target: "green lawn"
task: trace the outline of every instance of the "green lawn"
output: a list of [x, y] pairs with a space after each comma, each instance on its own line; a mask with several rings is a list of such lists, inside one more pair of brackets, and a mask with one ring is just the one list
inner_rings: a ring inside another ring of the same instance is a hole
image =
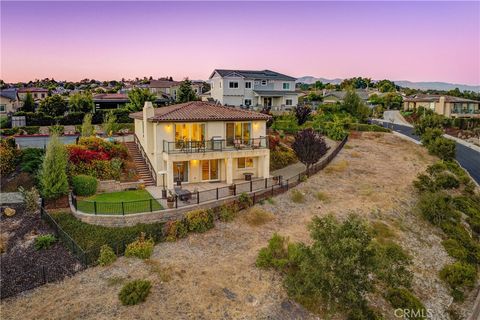
[[105, 214], [128, 214], [154, 211], [163, 209], [162, 205], [158, 202], [145, 190], [132, 190], [130, 191], [126, 191], [107, 193], [98, 194], [78, 201], [78, 210], [86, 213], [90, 213]]

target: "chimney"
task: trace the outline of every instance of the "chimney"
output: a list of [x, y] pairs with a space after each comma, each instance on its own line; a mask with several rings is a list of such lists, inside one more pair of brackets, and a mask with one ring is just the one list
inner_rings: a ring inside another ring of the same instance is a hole
[[155, 116], [154, 115], [154, 110], [152, 102], [148, 101], [146, 101], [143, 108], [143, 118], [145, 122], [148, 118]]

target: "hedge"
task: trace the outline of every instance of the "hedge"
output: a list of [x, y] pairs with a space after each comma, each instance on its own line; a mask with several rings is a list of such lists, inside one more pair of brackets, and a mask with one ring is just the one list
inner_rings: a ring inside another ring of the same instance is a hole
[[72, 178], [72, 185], [73, 191], [76, 195], [83, 196], [90, 196], [95, 194], [97, 190], [98, 182], [96, 178], [91, 176], [85, 175], [77, 175]]
[[351, 123], [348, 125], [348, 129], [351, 130], [359, 131], [378, 132], [391, 132], [391, 130], [378, 125], [370, 124], [359, 124]]

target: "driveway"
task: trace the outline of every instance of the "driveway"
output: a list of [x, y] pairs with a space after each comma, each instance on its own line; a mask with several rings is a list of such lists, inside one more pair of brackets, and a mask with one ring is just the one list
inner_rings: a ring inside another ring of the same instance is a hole
[[[460, 164], [470, 175], [479, 185], [480, 183], [480, 152], [476, 151], [457, 142], [456, 145], [456, 159]], [[395, 131], [405, 135], [417, 141], [420, 141], [420, 137], [419, 137], [413, 133], [413, 128], [409, 126], [402, 125], [395, 123], [389, 123], [385, 122], [375, 121], [379, 124], [394, 130]]]

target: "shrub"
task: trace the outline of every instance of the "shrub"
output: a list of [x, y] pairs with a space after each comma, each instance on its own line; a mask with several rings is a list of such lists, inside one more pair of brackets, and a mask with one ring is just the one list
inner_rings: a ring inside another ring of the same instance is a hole
[[315, 196], [317, 199], [318, 200], [323, 202], [327, 202], [329, 201], [329, 197], [327, 193], [319, 191], [319, 192], [316, 193]]
[[244, 208], [250, 207], [253, 205], [253, 201], [252, 199], [247, 193], [243, 192], [244, 193], [241, 193], [238, 199], [239, 204]]
[[91, 176], [83, 175], [77, 175], [72, 178], [72, 186], [74, 194], [81, 196], [90, 196], [95, 194], [97, 190], [98, 182], [96, 178]]
[[225, 204], [221, 206], [218, 215], [220, 220], [224, 222], [228, 222], [232, 221], [235, 217], [238, 211], [238, 206], [235, 204], [231, 204], [229, 205]]
[[347, 135], [348, 137], [348, 132], [344, 129], [343, 124], [342, 124], [338, 122], [329, 122], [331, 123], [326, 123], [325, 128], [325, 135], [329, 138], [333, 140], [339, 141], [343, 140]]
[[51, 247], [56, 241], [56, 239], [54, 235], [50, 234], [44, 234], [46, 235], [41, 235], [36, 237], [34, 243], [35, 248], [38, 252], [38, 250], [47, 249]]
[[135, 305], [139, 303], [144, 302], [149, 294], [150, 293], [151, 285], [150, 281], [144, 280], [136, 280], [129, 282], [123, 286], [119, 294], [119, 298], [123, 305]]
[[451, 160], [455, 158], [455, 149], [456, 145], [455, 141], [450, 140], [446, 138], [440, 137], [438, 137], [432, 142], [426, 146], [430, 154], [435, 155], [442, 159], [443, 160]]
[[214, 218], [213, 214], [211, 210], [205, 210], [199, 209], [201, 210], [196, 210], [186, 213], [186, 221], [189, 231], [197, 232], [201, 233], [205, 232], [214, 227]]
[[288, 149], [289, 150], [275, 150], [270, 152], [270, 169], [271, 171], [280, 169], [297, 162], [298, 160], [294, 152]]
[[81, 128], [81, 136], [84, 137], [89, 137], [93, 135], [94, 133], [94, 128], [92, 124], [92, 115], [89, 113], [88, 113], [84, 115]]
[[389, 288], [385, 296], [386, 300], [396, 309], [400, 309], [409, 310], [411, 314], [407, 319], [426, 319], [426, 310], [424, 306], [419, 299], [415, 296], [408, 290], [404, 288]]
[[24, 198], [25, 208], [26, 212], [29, 213], [35, 213], [39, 208], [40, 195], [38, 191], [35, 187], [33, 187], [29, 190], [25, 190], [23, 187], [19, 187], [19, 192], [21, 192]]
[[259, 207], [252, 207], [245, 213], [243, 217], [246, 222], [250, 225], [253, 226], [257, 226], [262, 225], [274, 219], [274, 215], [272, 213], [265, 210]]
[[460, 184], [459, 180], [452, 174], [448, 173], [442, 173], [436, 176], [435, 184], [438, 190], [439, 189], [454, 189], [459, 188]]
[[169, 241], [175, 241], [178, 239], [186, 237], [186, 236], [188, 232], [188, 228], [185, 222], [185, 220], [178, 220], [176, 221], [168, 221], [166, 227], [166, 240]]
[[305, 198], [304, 194], [300, 191], [296, 189], [293, 189], [290, 196], [291, 200], [295, 203], [301, 203], [305, 202]]
[[427, 146], [434, 142], [437, 138], [442, 136], [443, 134], [443, 130], [439, 128], [426, 128], [424, 133], [423, 133], [421, 137], [421, 141], [423, 145]]
[[13, 172], [17, 163], [17, 151], [12, 143], [10, 143], [10, 139], [0, 139], [0, 174], [5, 175]]
[[41, 187], [41, 194], [47, 199], [56, 199], [68, 193], [69, 189], [66, 170], [67, 168], [67, 155], [64, 147], [57, 135], [53, 134], [50, 138], [40, 172], [39, 183]]
[[142, 259], [146, 259], [150, 257], [152, 255], [154, 246], [154, 242], [152, 238], [146, 239], [146, 235], [142, 232], [137, 240], [127, 245], [127, 247], [125, 251], [125, 256], [128, 257], [136, 257]]
[[410, 287], [412, 282], [413, 274], [407, 269], [412, 263], [411, 257], [397, 244], [391, 242], [381, 243], [383, 244], [377, 243], [374, 247], [375, 251], [376, 263], [375, 273], [379, 279], [386, 283], [389, 286], [394, 287], [399, 286]]
[[417, 208], [423, 216], [427, 220], [436, 225], [440, 225], [444, 222], [449, 220], [458, 221], [459, 215], [452, 204], [452, 198], [448, 195], [441, 192], [432, 193], [428, 192], [421, 195], [419, 202], [417, 204]]
[[99, 255], [100, 247], [105, 244], [113, 248], [116, 253], [122, 254], [125, 247], [122, 243], [129, 243], [135, 241], [140, 233], [144, 233], [150, 238], [157, 242], [163, 241], [164, 237], [163, 231], [165, 223], [138, 224], [134, 226], [122, 227], [109, 227], [87, 224], [75, 218], [72, 214], [64, 212], [54, 212], [50, 214], [66, 233], [68, 233], [77, 244], [84, 249], [87, 254], [87, 259], [89, 264], [97, 261]]
[[97, 261], [100, 266], [106, 266], [111, 264], [116, 261], [117, 257], [111, 247], [107, 245], [102, 245], [100, 249], [100, 253], [99, 257]]
[[442, 246], [443, 245], [447, 253], [454, 258], [458, 259], [459, 260], [464, 261], [467, 259], [468, 255], [468, 250], [463, 247], [457, 240], [453, 239], [448, 239], [443, 241], [442, 242]]
[[445, 266], [440, 272], [440, 278], [448, 284], [452, 290], [452, 294], [455, 301], [462, 301], [464, 297], [463, 296], [463, 289], [472, 287], [475, 285], [477, 273], [475, 266], [459, 262], [457, 262], [450, 265]]
[[40, 167], [42, 163], [44, 154], [45, 154], [44, 150], [39, 148], [27, 148], [22, 150], [21, 160], [20, 161], [20, 165], [21, 171], [31, 173], [36, 173]]
[[289, 253], [288, 255], [289, 242], [287, 237], [283, 237], [275, 233], [269, 241], [267, 247], [261, 249], [258, 254], [256, 261], [256, 265], [257, 267], [266, 269], [271, 268], [282, 270], [286, 267], [289, 262]]
[[414, 180], [413, 184], [416, 189], [421, 192], [430, 191], [428, 192], [433, 192], [437, 190], [437, 187], [434, 180], [429, 176], [425, 174], [419, 174], [416, 180]]

